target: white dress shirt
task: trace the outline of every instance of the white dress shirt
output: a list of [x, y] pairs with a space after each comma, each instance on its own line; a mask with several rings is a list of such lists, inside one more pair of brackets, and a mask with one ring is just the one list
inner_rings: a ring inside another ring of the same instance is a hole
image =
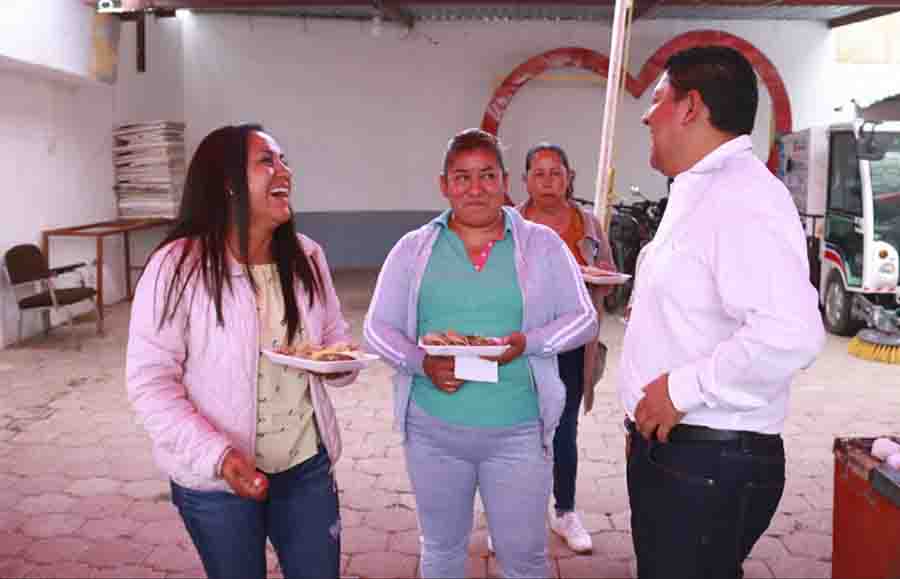
[[625, 334], [618, 380], [620, 400], [631, 419], [647, 383], [669, 372], [669, 392], [676, 409], [686, 413], [683, 423], [726, 429], [780, 434], [787, 414], [790, 381], [797, 371], [810, 365], [825, 343], [816, 290], [810, 283], [805, 239], [798, 213], [786, 188], [753, 153], [750, 137], [742, 135], [720, 146], [674, 180], [664, 218], [654, 239], [643, 252], [633, 294], [632, 309]]

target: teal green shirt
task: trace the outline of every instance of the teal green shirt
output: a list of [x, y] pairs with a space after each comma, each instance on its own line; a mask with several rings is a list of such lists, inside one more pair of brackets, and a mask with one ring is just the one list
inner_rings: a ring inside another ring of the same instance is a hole
[[[449, 228], [445, 218], [444, 225], [436, 240], [421, 283], [417, 307], [418, 337], [430, 332], [441, 332], [451, 329], [462, 334], [488, 336], [505, 336], [522, 328], [523, 300], [515, 268], [514, 243], [510, 225], [507, 220], [504, 238], [495, 244], [483, 269], [478, 273], [466, 252], [463, 241]], [[426, 375], [415, 375], [412, 387], [412, 397], [416, 404], [429, 414], [452, 424], [471, 427], [494, 428], [507, 427], [538, 420], [539, 416], [538, 398], [533, 385], [527, 357], [521, 356], [499, 368], [499, 383], [466, 381], [456, 393], [448, 394], [438, 389]]]

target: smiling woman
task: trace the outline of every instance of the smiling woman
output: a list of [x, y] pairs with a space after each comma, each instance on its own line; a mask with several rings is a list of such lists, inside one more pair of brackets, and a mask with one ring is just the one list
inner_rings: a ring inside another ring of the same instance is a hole
[[[507, 576], [547, 577], [545, 514], [551, 483], [550, 443], [566, 397], [554, 358], [557, 353], [579, 347], [596, 334], [596, 315], [578, 269], [561, 239], [547, 227], [526, 221], [515, 209], [503, 207], [509, 182], [498, 139], [485, 131], [470, 129], [460, 132], [449, 141], [438, 182], [451, 207], [437, 218], [403, 237], [391, 250], [380, 273], [363, 331], [369, 347], [395, 368], [395, 422], [404, 433], [407, 468], [414, 491], [423, 538], [421, 565], [423, 577], [464, 577], [476, 488], [481, 493], [500, 564]], [[483, 358], [497, 364], [474, 380], [457, 373], [456, 358], [446, 353], [432, 355], [420, 341], [455, 334], [493, 337], [496, 345], [506, 346], [499, 355]]]
[[[275, 229], [291, 220], [292, 214], [290, 199], [292, 173], [278, 144], [271, 136], [261, 131], [251, 131], [248, 136], [248, 157], [247, 180], [250, 234], [249, 238], [255, 242], [246, 255], [249, 263], [256, 264], [265, 263], [270, 259], [269, 244]], [[230, 241], [234, 241], [237, 232], [233, 227], [230, 233]], [[235, 255], [244, 256], [239, 251]]]
[[304, 343], [320, 349], [350, 340], [322, 248], [306, 236], [296, 234], [290, 200], [293, 174], [277, 141], [258, 124], [217, 128], [200, 143], [189, 167], [179, 218], [172, 232], [154, 252], [137, 286], [133, 304], [126, 367], [129, 397], [154, 442], [156, 460], [171, 480], [172, 496], [211, 579], [263, 579], [266, 574], [265, 540], [271, 539], [287, 577], [338, 577], [340, 558], [340, 526], [333, 466], [339, 458], [341, 445], [336, 417], [324, 386], [348, 385], [357, 374], [323, 374], [277, 366], [260, 352]]

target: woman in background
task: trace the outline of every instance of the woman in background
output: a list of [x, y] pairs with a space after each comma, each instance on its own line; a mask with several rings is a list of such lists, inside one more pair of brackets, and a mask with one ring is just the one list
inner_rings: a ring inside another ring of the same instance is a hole
[[[563, 239], [569, 252], [581, 266], [591, 266], [614, 271], [609, 243], [596, 217], [576, 204], [573, 200], [575, 174], [563, 149], [556, 144], [538, 143], [527, 152], [523, 180], [529, 198], [517, 208], [525, 218], [550, 227]], [[555, 511], [550, 517], [550, 528], [564, 539], [571, 550], [580, 553], [592, 551], [592, 541], [575, 508], [575, 498], [578, 458], [577, 435], [579, 408], [584, 397], [585, 414], [592, 408], [599, 349], [604, 347], [597, 342], [596, 335], [585, 345], [559, 354], [559, 372], [566, 389], [566, 403], [554, 437], [553, 493], [555, 500]], [[610, 286], [591, 285], [591, 294], [598, 316], [598, 322], [602, 321], [602, 299], [608, 292]]]

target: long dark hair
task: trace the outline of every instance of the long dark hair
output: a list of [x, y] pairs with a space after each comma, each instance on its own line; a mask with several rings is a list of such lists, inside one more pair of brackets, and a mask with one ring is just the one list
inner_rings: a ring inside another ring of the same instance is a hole
[[533, 146], [526, 154], [525, 167], [526, 174], [530, 169], [534, 156], [538, 153], [544, 151], [550, 151], [556, 153], [566, 170], [568, 179], [566, 193], [566, 198], [571, 199], [574, 195], [574, 183], [575, 175], [572, 169], [567, 155], [560, 145], [547, 142], [542, 142]]
[[[250, 284], [256, 291], [256, 284], [247, 264], [249, 249], [249, 200], [247, 176], [249, 135], [253, 132], [266, 132], [260, 124], [244, 124], [218, 128], [203, 139], [194, 154], [187, 173], [178, 219], [172, 230], [153, 252], [177, 240], [183, 240], [183, 248], [174, 267], [172, 279], [168, 286], [158, 327], [173, 320], [175, 312], [183, 302], [188, 286], [198, 275], [215, 306], [218, 326], [225, 327], [222, 299], [223, 288], [233, 291], [227, 260], [226, 237], [230, 226], [235, 225], [238, 232], [241, 252]], [[302, 282], [312, 307], [317, 295], [321, 299], [321, 275], [315, 263], [307, 257], [296, 235], [293, 215], [290, 220], [275, 229], [271, 245], [272, 256], [278, 271], [284, 302], [287, 344], [291, 343], [299, 327], [299, 312], [294, 288], [296, 278]], [[165, 259], [172, 258], [170, 249]]]

